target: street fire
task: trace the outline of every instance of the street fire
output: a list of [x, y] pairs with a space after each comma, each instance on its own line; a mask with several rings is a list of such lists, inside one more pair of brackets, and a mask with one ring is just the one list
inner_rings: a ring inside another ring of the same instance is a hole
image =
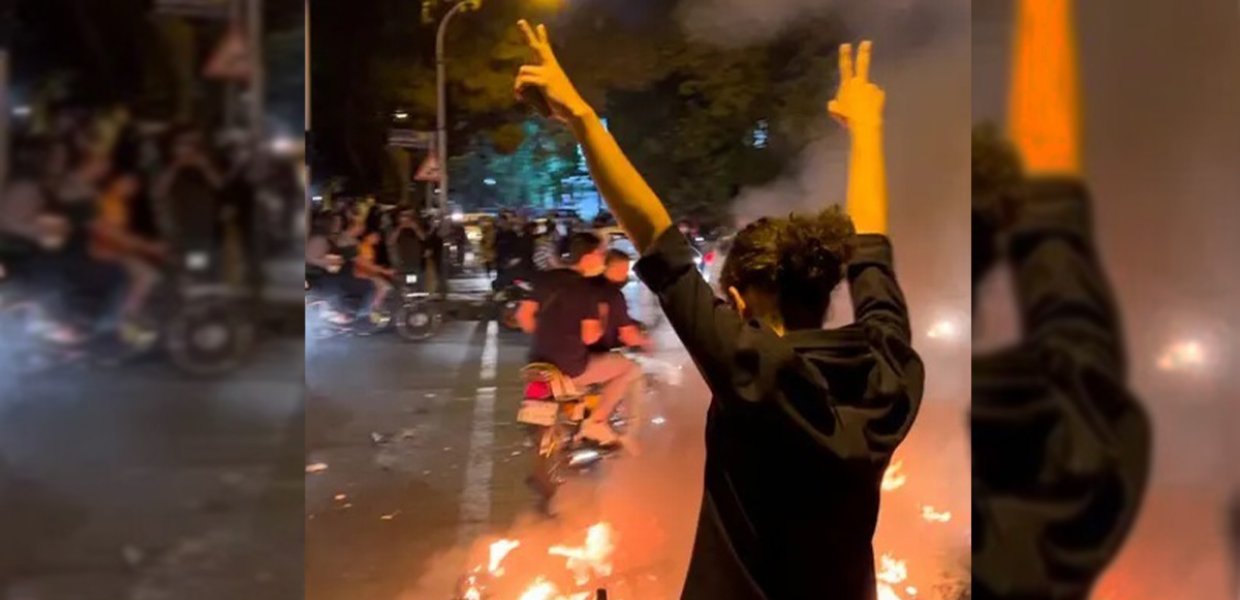
[[877, 584], [878, 600], [903, 600], [902, 596], [894, 590], [907, 579], [907, 568], [906, 561], [896, 559], [889, 554], [884, 553], [880, 558], [880, 568], [876, 574]]
[[512, 580], [522, 575], [505, 577], [504, 560], [515, 550], [525, 545], [518, 539], [501, 539], [489, 544], [487, 564], [477, 564], [459, 583], [455, 600], [591, 600], [594, 591], [579, 591], [593, 579], [609, 577], [612, 572], [612, 556], [615, 551], [615, 536], [612, 526], [606, 522], [599, 522], [589, 527], [586, 532], [584, 544], [580, 546], [554, 545], [548, 548], [546, 555], [567, 558], [566, 567], [572, 574], [576, 590], [561, 590], [557, 585], [555, 575], [537, 574], [529, 585], [519, 592], [514, 586], [519, 582]]
[[548, 550], [548, 554], [567, 557], [567, 568], [573, 572], [577, 585], [585, 585], [593, 576], [604, 577], [610, 576], [612, 570], [611, 557], [615, 549], [612, 527], [607, 523], [602, 522], [589, 527], [584, 547], [572, 547], [557, 545]]
[[520, 596], [518, 600], [588, 600], [591, 594], [588, 592], [584, 592], [568, 595], [562, 595], [554, 584], [540, 577]]
[[922, 517], [925, 521], [929, 522], [946, 523], [951, 521], [952, 517], [951, 513], [946, 511], [939, 512], [932, 506], [928, 505], [924, 505], [921, 507], [922, 511]]
[[490, 551], [488, 568], [488, 572], [497, 577], [503, 575], [502, 561], [511, 551], [520, 546], [520, 542], [515, 540], [502, 539], [490, 545]]
[[901, 473], [902, 465], [902, 461], [897, 460], [888, 467], [884, 474], [881, 487], [883, 491], [892, 491], [903, 487], [907, 481], [907, 476]]

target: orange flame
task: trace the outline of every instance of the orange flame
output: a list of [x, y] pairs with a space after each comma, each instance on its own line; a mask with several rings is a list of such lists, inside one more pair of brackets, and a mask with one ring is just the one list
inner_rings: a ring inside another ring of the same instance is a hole
[[940, 512], [936, 510], [933, 506], [927, 505], [922, 505], [922, 517], [925, 521], [932, 522], [945, 523], [950, 522], [952, 518], [952, 514], [946, 511]]
[[903, 487], [907, 481], [907, 476], [901, 473], [902, 465], [902, 461], [897, 460], [889, 466], [889, 467], [884, 473], [881, 488], [884, 491], [892, 491]]
[[591, 526], [588, 530], [584, 546], [576, 547], [557, 545], [549, 548], [548, 554], [567, 558], [567, 568], [572, 571], [577, 585], [585, 585], [593, 576], [604, 577], [610, 576], [613, 568], [610, 560], [615, 548], [612, 527], [604, 521]]
[[476, 577], [471, 575], [468, 579], [469, 586], [462, 595], [462, 600], [482, 600], [482, 592], [477, 586], [477, 582]]
[[880, 558], [880, 569], [876, 572], [878, 600], [902, 600], [901, 596], [895, 591], [896, 587], [907, 579], [907, 568], [906, 561], [897, 559], [885, 552]]
[[581, 592], [569, 595], [561, 595], [555, 584], [542, 577], [538, 577], [524, 593], [520, 596], [518, 600], [589, 600], [591, 595], [590, 592]]
[[520, 542], [516, 540], [501, 539], [490, 545], [488, 571], [495, 576], [502, 576], [504, 573], [501, 563], [503, 560], [511, 551], [520, 546]]

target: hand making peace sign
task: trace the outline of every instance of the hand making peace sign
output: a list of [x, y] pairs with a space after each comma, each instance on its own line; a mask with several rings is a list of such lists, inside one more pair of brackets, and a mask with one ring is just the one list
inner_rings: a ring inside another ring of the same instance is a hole
[[546, 27], [540, 24], [535, 31], [526, 20], [519, 20], [518, 25], [525, 37], [532, 54], [531, 63], [521, 67], [514, 86], [514, 92], [520, 100], [526, 88], [534, 88], [542, 92], [546, 99], [553, 117], [566, 122], [571, 118], [587, 114], [591, 109], [578, 93], [556, 59], [549, 40]]
[[835, 98], [828, 103], [828, 110], [832, 117], [851, 130], [860, 128], [881, 126], [885, 94], [881, 88], [869, 80], [872, 44], [870, 41], [863, 41], [858, 50], [855, 72], [851, 44], [841, 44], [839, 55], [840, 85]]

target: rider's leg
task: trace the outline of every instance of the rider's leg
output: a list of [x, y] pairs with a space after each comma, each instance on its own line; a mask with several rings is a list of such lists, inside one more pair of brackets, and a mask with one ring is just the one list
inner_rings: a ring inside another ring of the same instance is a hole
[[128, 319], [135, 317], [144, 306], [159, 279], [159, 274], [156, 268], [138, 256], [129, 256], [120, 259], [128, 277], [128, 281], [120, 309], [121, 318]]
[[388, 281], [381, 277], [371, 277], [370, 280], [374, 287], [374, 291], [373, 298], [370, 305], [370, 310], [372, 314], [376, 314], [381, 313], [385, 302], [393, 286]]
[[614, 434], [607, 436], [604, 432], [609, 430], [608, 419], [641, 375], [640, 366], [621, 355], [613, 353], [604, 353], [592, 356], [585, 372], [572, 380], [579, 386], [603, 383], [600, 404], [590, 416], [583, 429], [588, 437], [597, 437], [591, 434], [596, 432], [605, 437], [614, 438]]

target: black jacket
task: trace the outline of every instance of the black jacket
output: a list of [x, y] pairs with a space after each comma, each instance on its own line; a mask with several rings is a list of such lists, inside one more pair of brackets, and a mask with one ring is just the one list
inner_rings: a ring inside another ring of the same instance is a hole
[[1023, 340], [1013, 347], [974, 358], [971, 425], [973, 466], [973, 563], [974, 599], [1083, 599], [1119, 549], [1134, 520], [1149, 470], [1150, 432], [1146, 414], [1125, 386], [1126, 368], [1118, 312], [1098, 262], [1091, 233], [1087, 192], [1080, 182], [1066, 179], [1033, 181], [1010, 236], [1010, 255], [1023, 326]]
[[716, 298], [693, 264], [693, 252], [685, 237], [673, 228], [663, 235], [637, 266], [639, 274], [658, 296], [668, 318], [712, 391], [706, 434], [705, 488], [690, 567], [681, 598], [688, 600], [868, 600], [876, 595], [871, 541], [877, 519], [882, 476], [895, 449], [906, 436], [917, 414], [923, 388], [924, 368], [912, 346], [907, 309], [893, 272], [891, 247], [884, 235], [859, 236], [857, 257], [847, 270], [857, 321], [842, 329], [793, 331], [782, 337], [755, 321], [746, 322], [731, 308]]

